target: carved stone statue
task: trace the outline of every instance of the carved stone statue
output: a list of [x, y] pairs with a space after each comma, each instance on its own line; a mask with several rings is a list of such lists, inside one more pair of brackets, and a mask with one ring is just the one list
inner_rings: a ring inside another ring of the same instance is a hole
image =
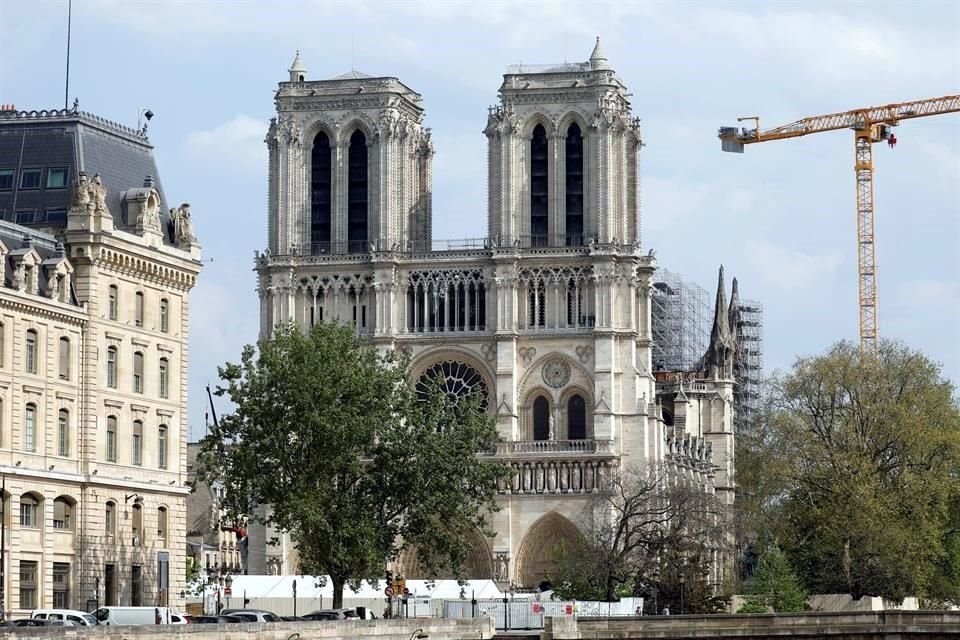
[[90, 198], [89, 190], [90, 184], [85, 172], [81, 171], [73, 185], [71, 195], [71, 212], [79, 213], [86, 211]]
[[51, 274], [46, 283], [47, 293], [50, 298], [55, 300], [59, 298], [60, 290], [60, 279], [57, 273], [51, 270]]
[[499, 582], [504, 582], [508, 580], [509, 570], [509, 561], [506, 553], [498, 553], [496, 558], [495, 569], [495, 579]]
[[101, 180], [99, 172], [94, 177], [90, 186], [90, 201], [93, 205], [93, 212], [97, 214], [104, 214], [109, 213], [106, 204], [106, 189]]
[[555, 419], [553, 415], [550, 415], [548, 421], [548, 440], [553, 441], [555, 440]]
[[174, 229], [174, 242], [179, 245], [184, 244], [188, 245], [195, 242], [195, 238], [190, 211], [190, 204], [184, 203], [179, 208], [171, 209], [170, 214]]
[[159, 212], [159, 207], [155, 205], [152, 197], [143, 199], [139, 203], [139, 209], [137, 219], [137, 225], [147, 230], [156, 231], [160, 231]]

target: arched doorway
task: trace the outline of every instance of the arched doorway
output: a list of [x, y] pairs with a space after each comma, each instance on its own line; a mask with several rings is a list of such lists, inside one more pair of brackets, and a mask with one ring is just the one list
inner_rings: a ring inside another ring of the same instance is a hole
[[573, 546], [580, 534], [576, 526], [567, 518], [555, 512], [551, 512], [542, 517], [529, 528], [517, 555], [516, 577], [521, 587], [534, 588], [556, 576], [558, 569], [557, 557], [564, 547]]
[[[479, 531], [475, 530], [470, 534], [471, 549], [464, 563], [464, 579], [494, 579], [493, 559], [488, 542]], [[402, 552], [396, 562], [394, 572], [408, 579], [453, 579], [457, 578], [452, 571], [447, 570], [436, 572], [432, 575], [424, 569], [419, 559], [418, 549], [411, 545]]]

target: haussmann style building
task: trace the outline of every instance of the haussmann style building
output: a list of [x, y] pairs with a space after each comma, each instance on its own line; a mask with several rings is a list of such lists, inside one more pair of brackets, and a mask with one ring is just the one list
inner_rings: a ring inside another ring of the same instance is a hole
[[97, 605], [180, 605], [185, 574], [186, 422], [189, 298], [202, 264], [188, 205], [174, 206], [166, 200], [145, 128], [136, 131], [79, 110], [73, 109], [33, 111], [0, 110], [0, 472], [2, 478], [3, 608], [7, 616], [24, 617], [34, 608], [52, 607], [88, 610]]
[[[655, 372], [651, 362], [651, 284], [656, 265], [653, 253], [641, 245], [639, 173], [642, 138], [638, 119], [632, 115], [627, 87], [610, 66], [598, 42], [588, 62], [509, 67], [499, 90], [499, 100], [477, 124], [488, 140], [488, 220], [485, 240], [435, 251], [431, 233], [432, 145], [421, 96], [397, 78], [351, 72], [325, 80], [311, 80], [299, 53], [276, 94], [276, 113], [265, 139], [269, 150], [268, 243], [256, 259], [262, 338], [283, 322], [347, 321], [376, 346], [411, 354], [415, 380], [440, 377], [449, 393], [482, 392], [504, 442], [496, 453], [514, 472], [499, 488], [500, 511], [494, 515], [495, 538], [476, 534], [467, 577], [496, 579], [503, 587], [533, 588], [555, 570], [554, 544], [577, 535], [575, 521], [610, 469], [652, 462], [665, 464], [680, 478], [717, 494], [728, 506], [733, 501], [733, 364], [736, 347], [721, 272], [710, 344], [693, 371]], [[273, 532], [250, 528], [248, 573], [297, 573], [296, 553], [288, 544], [266, 545]], [[400, 557], [394, 568], [409, 578], [424, 578], [413, 550]], [[717, 554], [712, 580], [719, 585], [728, 563]]]

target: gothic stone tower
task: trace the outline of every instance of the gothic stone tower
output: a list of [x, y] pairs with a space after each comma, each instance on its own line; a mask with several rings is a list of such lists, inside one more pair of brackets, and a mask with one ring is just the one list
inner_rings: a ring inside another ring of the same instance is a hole
[[[469, 568], [471, 577], [494, 577], [506, 586], [534, 587], [554, 571], [554, 544], [577, 535], [575, 523], [609, 471], [620, 466], [708, 457], [710, 447], [670, 450], [651, 369], [650, 284], [656, 261], [640, 248], [638, 174], [641, 140], [637, 120], [631, 117], [626, 87], [610, 68], [598, 44], [588, 62], [509, 69], [500, 88], [500, 104], [490, 109], [485, 133], [489, 141], [489, 238], [473, 247], [433, 252], [430, 246], [431, 145], [418, 95], [394, 78], [374, 78], [355, 72], [322, 81], [308, 81], [299, 55], [277, 94], [278, 115], [266, 139], [270, 150], [269, 250], [256, 258], [262, 336], [269, 336], [276, 324], [293, 320], [305, 326], [324, 319], [348, 322], [380, 348], [410, 353], [415, 380], [439, 376], [450, 389], [475, 389], [483, 392], [502, 438], [497, 454], [514, 472], [500, 488], [500, 510], [495, 516], [496, 537], [487, 539], [477, 533]], [[263, 572], [268, 562], [286, 572], [296, 572], [295, 555], [262, 544], [268, 533], [251, 530], [251, 572]], [[400, 557], [398, 569], [408, 577], [420, 577], [415, 550]]]

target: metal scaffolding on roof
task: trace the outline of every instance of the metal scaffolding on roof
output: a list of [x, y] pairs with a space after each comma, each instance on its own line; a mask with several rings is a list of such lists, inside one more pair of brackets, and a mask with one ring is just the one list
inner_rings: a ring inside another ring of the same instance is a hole
[[735, 334], [737, 347], [734, 363], [734, 374], [736, 382], [734, 389], [734, 423], [735, 433], [747, 429], [762, 409], [763, 361], [763, 307], [758, 301], [744, 300], [738, 307], [732, 329]]
[[664, 269], [658, 269], [654, 275], [651, 298], [652, 359], [654, 371], [695, 371], [708, 347], [711, 323], [711, 297], [706, 290], [692, 282], [685, 282], [680, 275]]

